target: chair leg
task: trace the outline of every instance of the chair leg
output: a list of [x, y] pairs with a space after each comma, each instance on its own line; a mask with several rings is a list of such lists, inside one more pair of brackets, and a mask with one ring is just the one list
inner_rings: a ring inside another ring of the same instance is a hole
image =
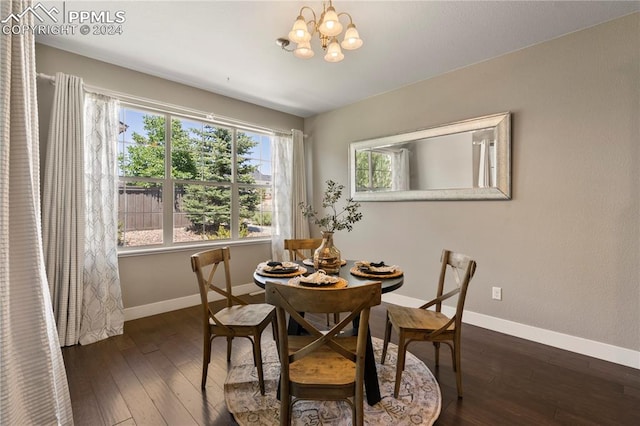
[[233, 337], [227, 337], [227, 362], [229, 362], [231, 361], [232, 343]]
[[279, 337], [277, 323], [277, 318], [278, 317], [274, 316], [272, 322], [272, 332], [275, 343], [276, 344], [276, 348], [279, 348]]
[[280, 407], [280, 426], [290, 426], [291, 422], [291, 403], [288, 386], [286, 386], [284, 382], [281, 382]]
[[462, 398], [463, 394], [462, 388], [461, 365], [460, 349], [458, 344], [455, 344], [451, 347], [454, 354], [454, 370], [456, 374], [456, 381], [458, 396], [458, 398]]
[[440, 342], [433, 342], [435, 355], [435, 365], [438, 366], [439, 366], [439, 362], [440, 346]]
[[261, 395], [265, 395], [265, 387], [263, 373], [263, 369], [261, 353], [261, 335], [259, 332], [255, 337], [253, 341], [254, 345], [254, 362], [256, 366], [258, 375], [259, 382], [259, 386]]
[[208, 372], [208, 366], [210, 362], [211, 352], [211, 339], [208, 333], [205, 333], [204, 339], [203, 350], [203, 366], [202, 371], [201, 388], [205, 390], [207, 378]]
[[354, 403], [352, 406], [352, 421], [353, 425], [362, 426], [364, 417], [364, 389], [362, 384], [356, 388]]
[[404, 369], [405, 365], [406, 345], [404, 335], [400, 331], [399, 339], [397, 360], [396, 377], [394, 391], [394, 398], [398, 398], [400, 388], [402, 373]]
[[272, 322], [271, 321], [272, 330], [272, 334], [273, 338], [276, 343], [277, 346], [278, 342], [277, 324], [277, 320], [275, 316], [274, 315]]
[[392, 325], [387, 314], [386, 322], [385, 327], [385, 334], [382, 353], [381, 358], [381, 364], [384, 364], [386, 357], [387, 350], [389, 341], [390, 340], [391, 332]]
[[454, 344], [448, 344], [448, 342], [445, 342], [449, 347], [451, 351], [452, 363], [453, 371], [456, 372], [457, 370], [456, 350], [456, 345]]

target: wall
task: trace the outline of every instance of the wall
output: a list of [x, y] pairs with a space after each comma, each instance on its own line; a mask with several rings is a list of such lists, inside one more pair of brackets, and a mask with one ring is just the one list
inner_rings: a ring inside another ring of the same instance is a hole
[[[625, 349], [640, 367], [640, 298], [638, 170], [640, 75], [640, 14], [635, 14], [387, 93], [305, 120], [305, 134], [310, 134], [314, 204], [319, 205], [324, 182], [329, 178], [348, 185], [348, 143], [506, 111], [512, 112], [512, 201], [367, 202], [362, 204], [363, 219], [351, 233], [342, 232], [335, 236], [335, 242], [345, 256], [399, 263], [406, 272], [405, 285], [394, 293], [415, 298], [427, 298], [434, 294], [440, 251], [446, 248], [467, 253], [478, 261], [478, 270], [468, 293], [467, 311], [485, 317], [559, 333], [560, 340], [570, 336]], [[491, 286], [502, 286], [503, 301], [491, 301]]]
[[[36, 44], [36, 67], [38, 72], [53, 75], [58, 71], [82, 77], [87, 84], [128, 94], [181, 106], [197, 110], [210, 112], [274, 129], [300, 129], [304, 126], [302, 118], [258, 106], [144, 74], [43, 45]], [[119, 262], [124, 306], [128, 309], [127, 320], [140, 315], [134, 310], [149, 307], [142, 312], [150, 313], [174, 309], [199, 303], [195, 276], [191, 270], [189, 256], [199, 250], [193, 247], [189, 249], [160, 253], [119, 257]], [[252, 283], [252, 274], [256, 264], [271, 257], [270, 241], [238, 244], [231, 247], [233, 285]], [[41, 152], [43, 159], [46, 152], [46, 140], [54, 87], [46, 81], [39, 81], [38, 87]], [[242, 289], [259, 290], [253, 284]]]

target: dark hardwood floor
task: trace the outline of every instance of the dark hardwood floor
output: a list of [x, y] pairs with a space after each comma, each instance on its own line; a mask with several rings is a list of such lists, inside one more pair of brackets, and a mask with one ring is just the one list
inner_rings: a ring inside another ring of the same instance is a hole
[[[449, 349], [445, 347], [441, 350], [441, 366], [437, 369], [434, 364], [433, 346], [417, 342], [408, 349], [427, 364], [440, 383], [442, 395], [442, 411], [436, 425], [640, 425], [640, 371], [472, 326], [465, 324], [462, 339], [462, 362], [464, 399], [457, 399]], [[224, 339], [215, 339], [206, 392], [200, 390], [202, 346], [199, 307], [194, 307], [127, 322], [124, 334], [87, 346], [76, 346], [63, 349], [76, 425], [231, 425], [235, 423], [225, 406], [223, 390], [227, 367]], [[383, 305], [374, 309], [370, 323], [374, 337], [382, 337], [385, 311]], [[246, 339], [235, 339], [233, 355], [237, 356], [251, 347]]]

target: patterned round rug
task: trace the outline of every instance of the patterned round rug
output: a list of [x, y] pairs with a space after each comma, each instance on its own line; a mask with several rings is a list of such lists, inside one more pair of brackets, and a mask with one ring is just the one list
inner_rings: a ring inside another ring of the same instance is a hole
[[[441, 408], [441, 395], [438, 383], [426, 365], [412, 354], [407, 351], [399, 398], [395, 399], [393, 395], [397, 354], [397, 346], [390, 342], [385, 365], [379, 364], [383, 341], [373, 337], [373, 343], [382, 400], [373, 406], [364, 403], [364, 424], [369, 425], [432, 425], [439, 416]], [[227, 407], [240, 425], [279, 425], [279, 402], [276, 398], [280, 367], [275, 344], [272, 339], [264, 339], [263, 344], [263, 359], [265, 386], [265, 396], [260, 395], [256, 370], [253, 364], [251, 352], [239, 357], [244, 364], [232, 366], [228, 373], [224, 388], [224, 393]], [[350, 406], [345, 401], [298, 401], [293, 406], [292, 425], [351, 425], [352, 412]]]

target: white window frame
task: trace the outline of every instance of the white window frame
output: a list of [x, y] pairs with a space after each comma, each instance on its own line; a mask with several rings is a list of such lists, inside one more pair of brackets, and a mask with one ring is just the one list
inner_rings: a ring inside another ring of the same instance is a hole
[[[118, 246], [118, 256], [134, 255], [157, 252], [188, 250], [199, 247], [228, 246], [246, 244], [271, 242], [271, 236], [240, 238], [240, 206], [239, 187], [270, 190], [273, 195], [273, 179], [270, 185], [240, 183], [237, 178], [237, 135], [238, 131], [258, 134], [273, 137], [274, 132], [254, 127], [240, 125], [203, 117], [196, 116], [178, 111], [121, 101], [120, 108], [131, 109], [152, 114], [163, 115], [165, 119], [165, 129], [164, 178], [156, 178], [132, 176], [118, 176], [119, 183], [125, 183], [133, 180], [162, 184], [162, 227], [163, 243], [143, 246]], [[171, 124], [173, 118], [190, 120], [229, 130], [232, 136], [231, 178], [229, 182], [193, 181], [173, 178], [171, 167], [172, 133]], [[230, 225], [231, 235], [230, 239], [205, 240], [178, 242], [173, 242], [175, 186], [180, 184], [192, 184], [210, 186], [222, 186], [229, 187], [231, 192], [231, 221]]]

